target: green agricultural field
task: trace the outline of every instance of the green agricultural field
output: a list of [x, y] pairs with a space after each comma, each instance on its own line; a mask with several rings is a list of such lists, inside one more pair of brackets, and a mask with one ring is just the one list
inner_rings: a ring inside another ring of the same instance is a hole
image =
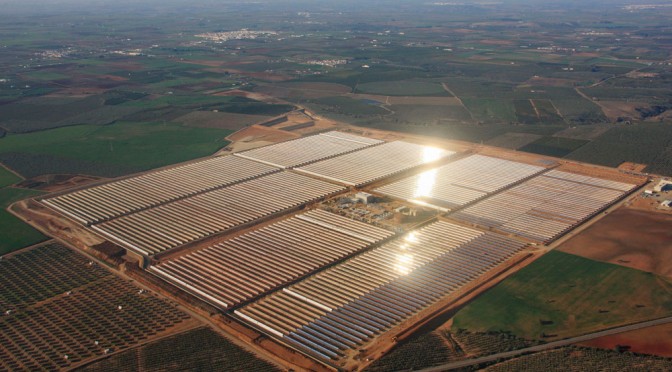
[[648, 172], [672, 175], [672, 164], [669, 157], [672, 144], [672, 125], [661, 123], [644, 123], [633, 125], [622, 125], [616, 126], [579, 149], [567, 156], [567, 158], [580, 161], [615, 167], [623, 162], [628, 161], [649, 165], [646, 170]]
[[580, 125], [585, 124], [596, 124], [609, 122], [608, 118], [603, 113], [599, 106], [588, 100], [580, 98], [572, 99], [553, 99], [553, 103], [558, 110], [567, 122]]
[[[82, 173], [101, 176], [117, 176], [121, 174], [140, 171], [167, 165], [209, 155], [228, 144], [224, 137], [231, 133], [231, 130], [207, 128], [194, 128], [172, 123], [132, 122], [120, 122], [113, 125], [99, 127], [86, 125], [61, 128], [25, 134], [8, 135], [0, 140], [0, 159], [18, 172], [27, 177], [51, 173]], [[63, 161], [71, 165], [72, 171], [64, 172], [61, 167]], [[78, 161], [81, 167], [77, 166]]]
[[558, 137], [546, 136], [519, 148], [519, 150], [543, 155], [558, 157], [563, 157], [590, 142], [585, 140]]
[[515, 113], [519, 123], [526, 124], [530, 125], [539, 124], [539, 119], [534, 108], [529, 100], [514, 100]]
[[21, 178], [16, 175], [2, 166], [0, 164], [0, 188], [2, 188], [6, 186], [11, 185], [17, 182], [21, 181]]
[[476, 120], [486, 123], [512, 123], [517, 121], [515, 110], [512, 101], [505, 98], [499, 99], [466, 98], [465, 98], [461, 100], [466, 107], [472, 114]]
[[542, 124], [563, 124], [564, 122], [563, 118], [559, 115], [557, 110], [550, 100], [538, 99], [534, 99], [533, 103], [538, 113], [539, 119]]
[[168, 106], [197, 107], [197, 106], [208, 107], [215, 105], [233, 102], [257, 102], [255, 101], [241, 97], [225, 96], [189, 95], [180, 95], [174, 94], [172, 95], [166, 95], [156, 98], [150, 100], [146, 99], [131, 101], [121, 104], [125, 106], [153, 107]]
[[603, 329], [672, 315], [672, 283], [667, 279], [646, 272], [610, 264], [594, 261], [566, 253], [551, 251], [482, 295], [462, 309], [454, 318], [453, 329], [465, 329], [472, 332], [485, 331], [509, 331], [516, 336], [527, 339], [537, 339], [564, 338], [588, 333]]
[[451, 96], [442, 86], [441, 84], [437, 83], [418, 81], [383, 81], [379, 82], [375, 82], [360, 84], [356, 86], [356, 93], [372, 94], [394, 96]]
[[333, 113], [350, 116], [370, 116], [389, 115], [390, 112], [374, 104], [359, 100], [341, 96], [336, 96], [332, 97], [328, 97], [311, 100], [308, 104], [316, 108], [320, 112]]
[[42, 193], [31, 190], [8, 188], [2, 188], [0, 192], [0, 256], [26, 246], [38, 243], [47, 239], [46, 237], [29, 225], [9, 213], [6, 209], [12, 202], [42, 194]]

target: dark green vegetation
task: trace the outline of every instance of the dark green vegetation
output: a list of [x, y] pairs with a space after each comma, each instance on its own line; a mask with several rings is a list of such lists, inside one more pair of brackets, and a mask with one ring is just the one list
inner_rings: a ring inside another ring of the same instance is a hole
[[22, 180], [22, 179], [12, 172], [2, 167], [0, 167], [0, 188], [11, 185]]
[[32, 250], [9, 257], [4, 257], [0, 263], [4, 289], [0, 293], [4, 313], [0, 320], [0, 343], [3, 351], [0, 355], [0, 369], [5, 370], [55, 370], [70, 369], [78, 364], [97, 359], [107, 353], [133, 347], [192, 319], [174, 305], [140, 289], [128, 282], [99, 267], [88, 259], [55, 243], [37, 247]]
[[396, 348], [391, 352], [369, 366], [365, 371], [416, 370], [453, 362], [472, 357], [497, 353], [519, 349], [539, 344], [539, 341], [530, 341], [518, 338], [508, 333], [496, 332], [481, 332], [473, 333], [462, 330], [452, 333], [445, 330], [437, 330], [414, 337]]
[[77, 371], [155, 371], [178, 370], [205, 371], [274, 371], [278, 370], [275, 366], [259, 359], [249, 352], [234, 344], [209, 328], [201, 328], [190, 331], [123, 352], [79, 369]]
[[0, 279], [4, 285], [0, 289], [0, 308], [17, 310], [21, 308], [25, 308], [78, 287], [94, 282], [102, 278], [110, 276], [109, 272], [96, 265], [87, 268], [88, 260], [83, 256], [57, 243], [50, 243], [18, 254], [11, 258], [0, 260]]
[[559, 372], [579, 370], [584, 371], [666, 371], [672, 369], [672, 359], [646, 355], [640, 355], [628, 352], [571, 346], [519, 357], [490, 366], [482, 370], [490, 372], [514, 372], [523, 370]]
[[188, 127], [172, 123], [132, 122], [121, 122], [113, 125], [99, 127], [87, 125], [60, 128], [32, 133], [11, 135], [4, 138], [0, 150], [0, 160], [26, 177], [55, 173], [80, 173], [107, 177], [111, 177], [158, 167], [212, 154], [228, 143], [223, 138], [231, 132], [230, 130]]
[[36, 230], [8, 212], [6, 208], [12, 203], [19, 200], [39, 195], [43, 193], [30, 190], [7, 187], [5, 188], [0, 188], [0, 256], [13, 251], [32, 244], [39, 243], [47, 238]]
[[672, 313], [672, 283], [657, 275], [615, 265], [603, 263], [556, 251], [552, 251], [507, 279], [468, 305], [455, 316], [453, 329], [465, 329], [471, 331], [507, 331], [521, 338], [542, 340], [568, 337], [592, 332], [601, 329], [667, 316]]
[[519, 150], [544, 155], [558, 157], [563, 157], [567, 155], [589, 142], [590, 141], [567, 138], [546, 136], [519, 148]]
[[[277, 1], [260, 5], [226, 1], [217, 6], [177, 2], [150, 2], [129, 5], [123, 15], [107, 4], [93, 5], [86, 18], [76, 15], [83, 11], [67, 0], [57, 8], [34, 7], [14, 1], [7, 11], [11, 15], [0, 29], [4, 42], [0, 65], [0, 132], [14, 134], [69, 126], [116, 125], [120, 123], [147, 123], [186, 124], [194, 128], [236, 128], [254, 123], [259, 116], [274, 116], [292, 109], [294, 104], [305, 105], [321, 114], [360, 125], [483, 142], [501, 135], [527, 133], [549, 136], [570, 126], [590, 126], [601, 123], [650, 121], [668, 123], [672, 96], [672, 73], [669, 66], [670, 8], [632, 9], [606, 0], [588, 4], [548, 1], [523, 7], [516, 3], [471, 3], [466, 5], [411, 1], [389, 5], [343, 1], [330, 8], [321, 3]], [[571, 154], [578, 142], [549, 146], [547, 138], [522, 149], [612, 165], [623, 160], [651, 164], [649, 171], [672, 174], [669, 162], [670, 142], [659, 141], [641, 151], [619, 149], [609, 133]], [[52, 171], [75, 173], [99, 169], [97, 174], [118, 175], [145, 168], [145, 164], [103, 162], [93, 156], [72, 158], [65, 153], [36, 153], [22, 149], [4, 150], [1, 159], [22, 170], [28, 168], [17, 164], [37, 163], [34, 174]], [[195, 36], [207, 32], [239, 30], [274, 30], [277, 34], [216, 42]], [[196, 123], [204, 112], [249, 115], [212, 118], [205, 125]], [[247, 97], [247, 92], [263, 92], [287, 101], [261, 96]], [[377, 95], [371, 100], [353, 98], [352, 93]], [[336, 60], [343, 62], [327, 68], [319, 62]], [[414, 99], [410, 101], [389, 101], [387, 97]], [[37, 26], [32, 18], [36, 12], [42, 14]], [[441, 100], [456, 97], [450, 105]], [[176, 22], [173, 14], [185, 15]]]
[[624, 125], [613, 128], [568, 156], [571, 159], [611, 166], [616, 166], [625, 161], [629, 161], [637, 163], [649, 164], [645, 171], [652, 173], [672, 174], [672, 125], [659, 123], [648, 123], [633, 125]]

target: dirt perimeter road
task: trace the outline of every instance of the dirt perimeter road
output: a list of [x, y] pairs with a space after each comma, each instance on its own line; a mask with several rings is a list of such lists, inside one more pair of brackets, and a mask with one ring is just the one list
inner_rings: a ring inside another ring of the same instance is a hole
[[672, 317], [667, 317], [659, 319], [633, 324], [575, 337], [557, 341], [518, 350], [495, 354], [482, 357], [455, 362], [420, 370], [422, 372], [436, 372], [445, 371], [496, 361], [500, 359], [506, 359], [519, 356], [525, 354], [538, 352], [555, 348], [565, 346], [619, 333], [636, 330], [668, 323], [672, 323]]

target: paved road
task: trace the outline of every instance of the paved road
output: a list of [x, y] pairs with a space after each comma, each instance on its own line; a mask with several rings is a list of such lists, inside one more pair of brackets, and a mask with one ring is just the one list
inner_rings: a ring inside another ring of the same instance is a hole
[[477, 358], [454, 362], [434, 367], [421, 370], [421, 372], [437, 372], [466, 367], [483, 363], [495, 361], [499, 359], [515, 357], [527, 353], [532, 353], [569, 345], [601, 337], [640, 329], [663, 324], [672, 323], [672, 317], [658, 319], [629, 325], [610, 329], [567, 339], [556, 341], [518, 350], [500, 353]]

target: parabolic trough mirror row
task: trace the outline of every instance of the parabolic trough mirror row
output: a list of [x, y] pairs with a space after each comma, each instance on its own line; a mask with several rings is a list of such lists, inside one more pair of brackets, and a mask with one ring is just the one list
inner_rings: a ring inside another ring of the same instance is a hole
[[236, 315], [272, 335], [279, 337], [316, 357], [327, 360], [336, 360], [429, 306], [448, 294], [454, 293], [525, 247], [525, 243], [512, 239], [441, 221], [427, 226], [349, 260], [236, 311]]

